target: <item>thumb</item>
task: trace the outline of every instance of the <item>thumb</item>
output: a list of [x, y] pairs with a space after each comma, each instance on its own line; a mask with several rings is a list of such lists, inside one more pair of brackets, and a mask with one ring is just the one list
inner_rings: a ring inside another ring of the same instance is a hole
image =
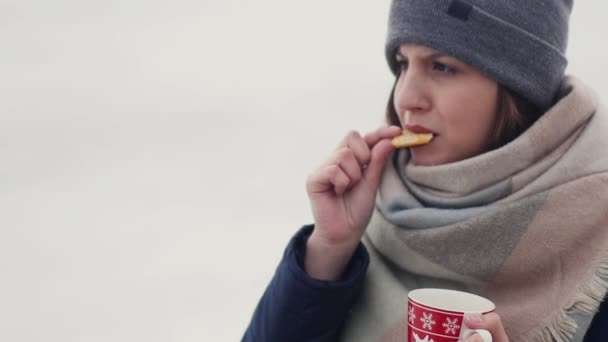
[[389, 155], [394, 149], [391, 143], [391, 139], [384, 139], [379, 142], [372, 148], [370, 161], [364, 173], [364, 177], [369, 184], [375, 189], [377, 189], [386, 160]]

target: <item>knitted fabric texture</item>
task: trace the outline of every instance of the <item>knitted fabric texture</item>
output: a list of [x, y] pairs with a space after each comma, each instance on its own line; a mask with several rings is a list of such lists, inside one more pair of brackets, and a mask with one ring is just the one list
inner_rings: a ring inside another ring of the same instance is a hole
[[405, 341], [408, 327], [407, 310], [407, 295], [410, 290], [425, 287], [450, 288], [479, 294], [493, 301], [511, 342], [551, 342], [580, 341], [608, 287], [608, 159], [604, 156], [608, 148], [608, 111], [598, 103], [596, 95], [578, 79], [566, 77], [558, 102], [524, 133], [505, 146], [469, 159], [437, 166], [419, 166], [409, 163], [408, 150], [399, 150], [385, 168], [377, 199], [375, 212], [363, 239], [370, 254], [370, 263], [362, 293], [354, 307], [344, 329], [342, 341]]
[[554, 102], [554, 97], [560, 86], [567, 63], [565, 55], [567, 45], [568, 21], [572, 6], [572, 0], [514, 0], [506, 1], [484, 0], [393, 0], [391, 5], [387, 39], [385, 49], [386, 57], [393, 73], [397, 74], [398, 67], [395, 61], [395, 54], [399, 46], [406, 43], [425, 45], [454, 57], [470, 65], [528, 100], [544, 111]]

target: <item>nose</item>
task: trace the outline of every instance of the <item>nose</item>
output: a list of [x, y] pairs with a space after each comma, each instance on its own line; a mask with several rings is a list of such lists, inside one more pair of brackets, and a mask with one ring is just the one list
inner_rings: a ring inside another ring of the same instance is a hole
[[428, 111], [431, 107], [430, 94], [424, 77], [411, 68], [406, 72], [402, 72], [398, 78], [395, 85], [393, 98], [394, 102], [394, 106], [398, 115], [402, 125], [408, 122], [410, 118], [406, 118], [406, 113], [413, 115], [418, 114], [422, 114]]

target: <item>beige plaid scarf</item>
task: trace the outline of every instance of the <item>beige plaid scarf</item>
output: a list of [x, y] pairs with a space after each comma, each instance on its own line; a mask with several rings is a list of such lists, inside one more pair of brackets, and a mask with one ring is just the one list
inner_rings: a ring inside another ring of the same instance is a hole
[[464, 161], [438, 166], [425, 167], [408, 164], [407, 150], [395, 153], [392, 164], [387, 165], [379, 191], [375, 213], [364, 237], [371, 259], [363, 292], [351, 313], [342, 334], [342, 341], [406, 341], [407, 326], [406, 305], [408, 291], [416, 288], [433, 287], [460, 289], [485, 296], [495, 303], [511, 341], [580, 341], [608, 287], [608, 111], [600, 106], [594, 93], [576, 78], [568, 77], [564, 82], [561, 100], [522, 135], [504, 147]]

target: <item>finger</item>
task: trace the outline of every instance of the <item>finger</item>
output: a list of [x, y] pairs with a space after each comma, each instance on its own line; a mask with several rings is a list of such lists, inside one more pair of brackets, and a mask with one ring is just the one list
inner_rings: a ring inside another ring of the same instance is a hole
[[330, 180], [329, 174], [325, 168], [321, 168], [308, 176], [306, 183], [306, 188], [308, 193], [311, 194], [321, 193], [329, 191], [333, 186]]
[[484, 329], [489, 330], [491, 334], [494, 342], [508, 342], [508, 338], [505, 331], [501, 320], [499, 315], [493, 312], [484, 315], [476, 314], [469, 314], [465, 315], [464, 322], [469, 328], [474, 329]]
[[346, 174], [350, 181], [350, 185], [354, 185], [361, 179], [362, 175], [362, 165], [358, 162], [352, 149], [344, 147], [337, 151], [336, 156], [336, 164], [340, 166], [341, 170]]
[[384, 139], [391, 139], [399, 135], [402, 131], [401, 127], [397, 126], [383, 126], [378, 129], [367, 134], [364, 139], [370, 149], [374, 146], [380, 141]]
[[330, 180], [334, 188], [334, 192], [338, 195], [342, 195], [350, 185], [350, 180], [343, 170], [339, 166], [335, 165], [328, 166], [330, 176]]
[[311, 194], [316, 194], [331, 191], [335, 192], [337, 194], [342, 194], [349, 185], [350, 184], [350, 180], [338, 165], [332, 164], [321, 168], [316, 172], [309, 176], [307, 183], [307, 191]]
[[389, 155], [394, 149], [391, 143], [390, 139], [383, 139], [374, 146], [371, 153], [372, 154], [370, 162], [365, 171], [363, 176], [366, 181], [371, 185], [373, 189], [377, 189], [386, 160]]
[[464, 342], [484, 342], [482, 337], [478, 334], [474, 334], [470, 336], [463, 340], [461, 341]]
[[339, 146], [342, 148], [346, 147], [352, 150], [359, 164], [363, 166], [368, 164], [371, 156], [371, 152], [370, 149], [365, 141], [357, 131], [350, 131], [345, 137]]
[[488, 330], [482, 329], [478, 329], [474, 330], [469, 330], [468, 333], [471, 333], [464, 340], [463, 342], [494, 342], [492, 336]]

